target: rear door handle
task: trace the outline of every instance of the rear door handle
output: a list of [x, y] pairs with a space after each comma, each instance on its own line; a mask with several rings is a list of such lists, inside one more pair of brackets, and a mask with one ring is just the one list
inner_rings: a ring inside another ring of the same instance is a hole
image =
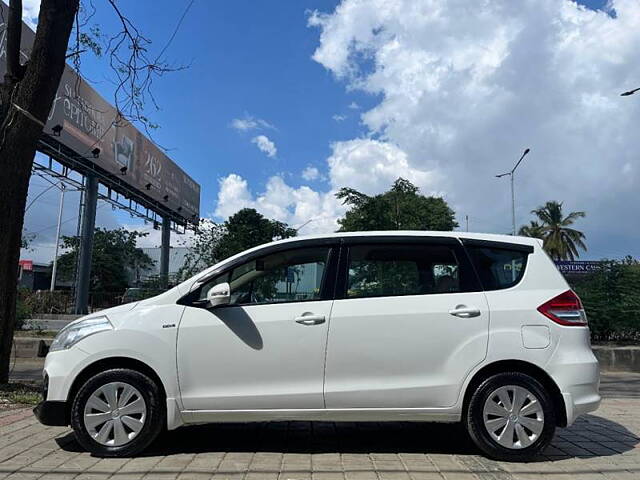
[[325, 315], [304, 314], [295, 318], [295, 322], [300, 324], [309, 326], [321, 324], [325, 322]]
[[465, 305], [457, 305], [455, 308], [449, 311], [449, 314], [456, 316], [460, 318], [469, 318], [476, 317], [482, 315], [479, 309], [475, 307], [468, 307]]

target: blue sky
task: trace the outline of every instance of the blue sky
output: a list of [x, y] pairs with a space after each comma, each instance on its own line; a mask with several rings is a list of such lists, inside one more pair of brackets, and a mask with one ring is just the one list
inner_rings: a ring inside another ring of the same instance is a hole
[[[170, 149], [169, 155], [202, 185], [202, 215], [213, 212], [216, 199], [218, 178], [235, 172], [257, 186], [271, 175], [281, 173], [297, 175], [307, 164], [321, 167], [329, 152], [329, 142], [358, 136], [361, 132], [357, 116], [347, 106], [353, 101], [369, 106], [372, 102], [371, 96], [358, 93], [350, 94], [319, 64], [310, 59], [317, 45], [318, 31], [307, 27], [308, 10], [332, 11], [337, 1], [278, 1], [276, 9], [273, 2], [249, 0], [229, 2], [205, 2], [201, 0], [194, 3], [166, 55], [175, 64], [191, 64], [187, 70], [168, 74], [158, 81], [154, 91], [162, 110], [150, 114], [161, 127], [157, 133], [157, 142]], [[127, 12], [157, 46], [163, 45], [187, 2], [161, 0], [154, 3], [154, 22], [148, 22], [149, 4], [145, 2], [128, 2]], [[261, 132], [275, 142], [278, 152], [274, 159], [268, 159], [249, 140], [259, 132], [238, 132], [230, 127], [232, 120], [247, 116], [263, 119], [275, 127]], [[87, 77], [99, 79], [104, 69], [103, 62], [86, 61]], [[101, 26], [114, 17], [106, 11], [95, 19]], [[350, 115], [345, 121], [337, 122], [331, 118], [336, 114]]]
[[[638, 148], [631, 132], [613, 146], [615, 160], [580, 139], [595, 141], [593, 131], [617, 135], [593, 124], [608, 124], [613, 114], [626, 126], [640, 111], [629, 103], [614, 105], [605, 117], [603, 102], [617, 101], [618, 89], [631, 88], [639, 70], [624, 67], [630, 48], [608, 47], [612, 55], [595, 57], [589, 42], [617, 27], [623, 33], [622, 20], [632, 24], [640, 9], [626, 0], [617, 0], [613, 7], [623, 12], [623, 19], [581, 13], [567, 1], [522, 2], [527, 7], [516, 10], [511, 2], [496, 0], [495, 23], [472, 22], [451, 7], [446, 32], [430, 39], [422, 30], [411, 30], [411, 18], [395, 22], [408, 8], [402, 6], [395, 16], [385, 17], [376, 5], [337, 9], [338, 0], [301, 0], [212, 2], [195, 0], [165, 56], [175, 64], [190, 64], [187, 70], [170, 73], [155, 82], [154, 93], [162, 110], [148, 109], [149, 116], [162, 127], [154, 135], [158, 143], [169, 148], [168, 155], [202, 185], [201, 214], [219, 220], [238, 207], [254, 206], [267, 215], [297, 226], [311, 219], [308, 233], [328, 230], [342, 211], [332, 200], [336, 188], [350, 185], [372, 194], [387, 188], [395, 175], [409, 176], [426, 193], [442, 194], [455, 208], [461, 225], [469, 214], [471, 230], [504, 233], [510, 229], [508, 185], [494, 180], [494, 170], [507, 170], [524, 146], [533, 148], [518, 180], [518, 224], [530, 220], [529, 210], [552, 198], [564, 201], [567, 209], [588, 211], [585, 228], [592, 247], [585, 258], [618, 257], [628, 253], [640, 254], [632, 227], [605, 235], [604, 208], [628, 201], [636, 177], [632, 158], [617, 154]], [[157, 0], [153, 2], [121, 2], [124, 11], [158, 50], [166, 43], [188, 1]], [[40, 233], [31, 256], [43, 260], [51, 256], [56, 193], [51, 191], [26, 218], [26, 230]], [[577, 62], [571, 73], [597, 69], [599, 83], [592, 83], [577, 75], [568, 82], [566, 72], [554, 79], [540, 72], [567, 52], [553, 26], [560, 16], [578, 38], [564, 63]], [[601, 170], [581, 172], [579, 159], [591, 165], [612, 161], [607, 170], [622, 170], [622, 193], [593, 191]], [[103, 59], [83, 56], [83, 73], [108, 100], [112, 96], [111, 75]], [[429, 79], [433, 69], [414, 72], [414, 61], [399, 63], [406, 58], [446, 58], [451, 71], [419, 85], [409, 74]], [[150, 243], [158, 242], [156, 232], [128, 216], [102, 207], [97, 222], [110, 228], [120, 224], [152, 232]], [[98, 9], [93, 21], [108, 33], [118, 28], [107, 2], [93, 0]], [[78, 197], [70, 194], [65, 209], [65, 234], [74, 232]], [[278, 152], [270, 157], [251, 140], [262, 134], [274, 144]], [[263, 127], [242, 131], [232, 128], [233, 119], [264, 121]], [[467, 46], [478, 43], [488, 55], [482, 62], [475, 61]], [[470, 73], [492, 69], [492, 82], [482, 84]], [[594, 10], [606, 7], [604, 0], [583, 0], [583, 4]], [[566, 101], [568, 91], [581, 95], [582, 106]], [[540, 175], [553, 168], [563, 177], [550, 180]], [[43, 189], [41, 179], [32, 181], [31, 197]], [[475, 87], [481, 95], [493, 92], [474, 106], [479, 94], [464, 96]], [[491, 36], [503, 26], [508, 43]], [[459, 139], [455, 150], [439, 137]], [[318, 175], [300, 175], [309, 166], [318, 168]], [[358, 28], [371, 22], [374, 37]], [[455, 106], [451, 94], [467, 101], [463, 106]], [[562, 138], [556, 134], [559, 123], [566, 129]], [[385, 57], [386, 48], [396, 48], [394, 55]], [[457, 109], [464, 115], [452, 118], [450, 111]], [[358, 11], [357, 21], [350, 20], [351, 11]], [[353, 7], [351, 0], [344, 0], [343, 7]], [[570, 180], [575, 171], [583, 176]]]

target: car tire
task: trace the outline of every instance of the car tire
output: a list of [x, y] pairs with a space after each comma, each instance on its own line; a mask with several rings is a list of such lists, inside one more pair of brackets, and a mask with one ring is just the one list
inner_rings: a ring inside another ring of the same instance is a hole
[[484, 454], [493, 459], [507, 461], [530, 461], [549, 445], [554, 435], [556, 422], [554, 405], [550, 394], [539, 381], [528, 375], [516, 372], [494, 374], [482, 382], [471, 396], [465, 416], [466, 427], [473, 441]]
[[134, 370], [119, 368], [108, 370], [97, 374], [87, 380], [78, 391], [72, 403], [70, 419], [77, 441], [88, 451], [100, 457], [117, 457], [134, 455], [149, 446], [163, 429], [166, 423], [164, 399], [159, 387], [149, 376]]

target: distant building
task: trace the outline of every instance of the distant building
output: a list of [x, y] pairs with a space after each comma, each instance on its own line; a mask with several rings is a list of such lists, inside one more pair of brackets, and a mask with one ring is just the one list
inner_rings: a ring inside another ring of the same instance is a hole
[[19, 260], [18, 285], [19, 288], [26, 288], [35, 291], [49, 289], [51, 280], [51, 265], [35, 263], [31, 260]]
[[[22, 259], [19, 261], [18, 284], [18, 288], [27, 288], [34, 291], [43, 290], [49, 290], [51, 281], [52, 264], [36, 263], [28, 259]], [[72, 280], [64, 280], [58, 272], [55, 288], [57, 290], [70, 290], [73, 284]]]

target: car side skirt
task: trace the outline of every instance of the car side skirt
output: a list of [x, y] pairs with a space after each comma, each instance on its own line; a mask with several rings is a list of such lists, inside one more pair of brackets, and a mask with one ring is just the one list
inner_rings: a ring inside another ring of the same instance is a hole
[[229, 422], [292, 421], [409, 421], [452, 423], [461, 421], [461, 414], [439, 409], [388, 409], [367, 408], [363, 409], [322, 409], [288, 410], [278, 409], [266, 410], [189, 410], [180, 412], [185, 424]]

